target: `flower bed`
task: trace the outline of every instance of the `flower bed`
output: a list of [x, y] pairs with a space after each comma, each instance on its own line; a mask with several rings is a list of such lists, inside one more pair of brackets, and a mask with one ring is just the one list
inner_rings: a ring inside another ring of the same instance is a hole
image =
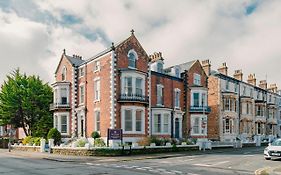
[[57, 154], [65, 155], [86, 156], [116, 156], [127, 155], [148, 154], [158, 153], [173, 152], [178, 152], [189, 151], [198, 150], [199, 148], [198, 146], [192, 145], [182, 145], [178, 146], [151, 146], [143, 147], [145, 146], [133, 147], [128, 147], [130, 146], [122, 147], [118, 147], [110, 148], [112, 147], [94, 148], [89, 148], [91, 149], [84, 148], [80, 148], [60, 147], [53, 147], [51, 150], [52, 153]]

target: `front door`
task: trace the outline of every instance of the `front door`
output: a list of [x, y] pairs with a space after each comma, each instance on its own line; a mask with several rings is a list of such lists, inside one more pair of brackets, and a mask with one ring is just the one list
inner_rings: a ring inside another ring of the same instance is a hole
[[175, 138], [180, 138], [180, 125], [179, 120], [177, 117], [175, 120]]

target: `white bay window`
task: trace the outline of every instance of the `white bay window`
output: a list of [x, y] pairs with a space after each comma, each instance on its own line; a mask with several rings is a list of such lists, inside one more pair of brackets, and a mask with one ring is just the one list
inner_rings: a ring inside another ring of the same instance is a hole
[[136, 134], [143, 134], [144, 132], [144, 122], [145, 124], [144, 113], [145, 109], [144, 107], [130, 106], [123, 106], [121, 107], [122, 119], [122, 128], [124, 132], [124, 133], [131, 134], [129, 133]]
[[171, 134], [171, 120], [170, 113], [162, 111], [155, 111], [157, 112], [153, 112], [153, 129], [152, 129], [154, 134]]
[[122, 72], [121, 77], [121, 92], [122, 96], [130, 97], [134, 98], [133, 97], [139, 98], [145, 96], [145, 75], [140, 73], [128, 71], [129, 72]]
[[207, 134], [207, 116], [205, 115], [191, 115], [191, 134], [194, 135], [201, 135], [206, 136]]
[[62, 113], [54, 113], [54, 127], [58, 129], [59, 133], [60, 131], [62, 135], [68, 135], [69, 133], [69, 113], [64, 113], [64, 112]]

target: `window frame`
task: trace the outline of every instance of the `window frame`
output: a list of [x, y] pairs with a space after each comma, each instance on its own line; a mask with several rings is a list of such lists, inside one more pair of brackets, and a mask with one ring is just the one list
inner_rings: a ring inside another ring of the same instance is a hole
[[[145, 109], [144, 107], [132, 106], [122, 106], [121, 109], [121, 128], [123, 129], [123, 133], [126, 134], [145, 134]], [[131, 111], [131, 124], [132, 130], [126, 130], [126, 116], [125, 112], [127, 111]], [[141, 131], [137, 131], [137, 121], [136, 119], [137, 115], [137, 111], [142, 111], [141, 114], [141, 122], [140, 120], [141, 126]]]
[[164, 85], [160, 84], [157, 84], [156, 89], [157, 103], [156, 105], [159, 106], [164, 106]]
[[100, 91], [101, 81], [99, 77], [97, 78], [95, 78], [94, 81], [94, 102], [100, 101], [101, 99], [101, 95]]
[[[85, 84], [80, 84], [79, 87], [79, 105], [83, 105], [85, 102]], [[83, 93], [81, 93], [81, 89], [83, 89]]]
[[201, 86], [201, 75], [196, 73], [194, 73], [193, 76], [193, 84], [196, 85]]
[[[129, 50], [127, 55], [128, 63], [128, 68], [135, 69], [137, 68], [137, 64], [138, 56], [135, 50], [134, 49], [130, 49], [132, 50]], [[131, 59], [130, 58], [131, 53], [134, 57], [134, 59], [133, 60]], [[133, 66], [130, 65], [130, 60], [131, 61], [134, 61], [132, 62], [131, 63], [135, 63], [134, 64]]]

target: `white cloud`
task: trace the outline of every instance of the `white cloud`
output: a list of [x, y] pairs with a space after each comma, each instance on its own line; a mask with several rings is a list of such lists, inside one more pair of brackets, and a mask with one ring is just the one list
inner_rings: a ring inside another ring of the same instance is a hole
[[[46, 73], [45, 78], [50, 81], [63, 48], [66, 48], [68, 53], [75, 53], [80, 54], [87, 58], [95, 54], [104, 47], [102, 43], [107, 42], [108, 39], [115, 42], [125, 39], [129, 35], [129, 31], [134, 28], [137, 36], [145, 49], [149, 54], [155, 51], [162, 51], [165, 58], [166, 66], [196, 59], [210, 59], [215, 70], [222, 62], [228, 62], [231, 75], [235, 69], [243, 69], [245, 80], [248, 73], [255, 73], [259, 79], [264, 79], [266, 74], [270, 83], [277, 82], [281, 87], [281, 80], [279, 80], [280, 71], [278, 65], [280, 65], [281, 47], [279, 43], [281, 38], [281, 2], [276, 0], [263, 1], [257, 0], [245, 0], [241, 1], [233, 0], [202, 1], [198, 0], [183, 1], [143, 0], [131, 1], [85, 0], [81, 1], [71, 0], [50, 1], [44, 0], [34, 1], [34, 5], [41, 14], [46, 13], [58, 21], [53, 22], [39, 21], [34, 22], [27, 14], [25, 19], [18, 13], [3, 14], [9, 18], [13, 16], [14, 20], [8, 24], [2, 19], [2, 23], [21, 31], [5, 40], [8, 48], [13, 48], [13, 40], [23, 43], [25, 37], [30, 38], [29, 48], [35, 48], [34, 53], [28, 49], [22, 58], [37, 58], [38, 65], [45, 67]], [[81, 19], [79, 23], [62, 26], [61, 22], [65, 13]], [[87, 38], [78, 29], [86, 28], [93, 32], [97, 39]], [[246, 7], [256, 5], [252, 13], [246, 14]], [[9, 28], [4, 28], [3, 31], [9, 32]], [[30, 67], [34, 72], [38, 70]], [[37, 31], [36, 38], [33, 34]]]

